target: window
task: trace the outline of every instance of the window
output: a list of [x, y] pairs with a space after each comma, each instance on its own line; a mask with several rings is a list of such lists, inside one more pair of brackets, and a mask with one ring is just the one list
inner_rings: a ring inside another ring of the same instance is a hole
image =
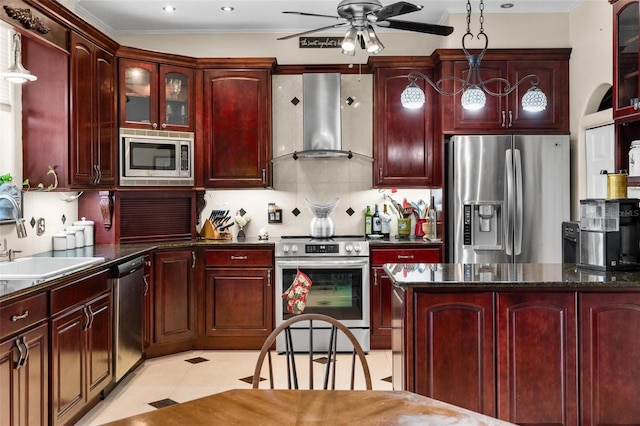
[[[0, 70], [6, 70], [11, 62], [12, 47], [11, 40], [12, 30], [8, 27], [4, 25], [0, 25]], [[5, 110], [10, 108], [10, 83], [4, 80], [0, 79], [0, 109]]]

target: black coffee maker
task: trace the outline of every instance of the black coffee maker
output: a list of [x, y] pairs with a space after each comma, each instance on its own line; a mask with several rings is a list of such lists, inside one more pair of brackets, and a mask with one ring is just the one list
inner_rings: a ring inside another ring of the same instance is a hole
[[579, 266], [592, 269], [603, 270], [632, 269], [640, 268], [640, 199], [630, 198], [622, 199], [588, 199], [580, 201], [580, 257]]

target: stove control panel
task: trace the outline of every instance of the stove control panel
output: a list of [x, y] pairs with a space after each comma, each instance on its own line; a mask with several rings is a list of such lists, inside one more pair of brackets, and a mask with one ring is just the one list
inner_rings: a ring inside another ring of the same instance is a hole
[[339, 244], [306, 244], [305, 247], [305, 253], [310, 254], [339, 254]]
[[328, 256], [336, 257], [349, 256], [356, 256], [360, 257], [369, 255], [369, 249], [368, 242], [356, 241], [349, 242], [325, 242], [321, 243], [297, 242], [280, 242], [275, 244], [275, 257], [299, 257]]

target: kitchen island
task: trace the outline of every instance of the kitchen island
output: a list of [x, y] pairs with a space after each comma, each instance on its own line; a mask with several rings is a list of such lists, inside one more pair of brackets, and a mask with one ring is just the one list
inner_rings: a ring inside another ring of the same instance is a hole
[[573, 425], [615, 424], [622, 425], [640, 424], [640, 408], [637, 403], [640, 385], [640, 271], [605, 272], [578, 268], [572, 264], [411, 264], [387, 264], [383, 267], [393, 283], [392, 306], [392, 340], [394, 389], [411, 391], [514, 423]]

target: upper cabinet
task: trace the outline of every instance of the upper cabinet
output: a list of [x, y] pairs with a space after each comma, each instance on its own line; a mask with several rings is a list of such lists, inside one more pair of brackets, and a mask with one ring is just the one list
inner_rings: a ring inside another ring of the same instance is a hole
[[270, 187], [272, 182], [271, 103], [271, 75], [275, 60], [267, 58], [229, 60], [203, 62], [204, 72], [204, 127], [203, 131], [204, 157], [202, 166], [204, 170], [204, 186], [211, 188], [253, 188]]
[[115, 186], [117, 171], [116, 80], [116, 64], [114, 54], [106, 50], [73, 31], [70, 37], [70, 115], [71, 119], [70, 152], [70, 188], [85, 189]]
[[613, 26], [614, 52], [613, 56], [614, 68], [614, 76], [613, 93], [614, 97], [613, 108], [614, 118], [630, 118], [635, 119], [640, 118], [640, 103], [638, 99], [640, 91], [640, 81], [639, 76], [640, 56], [638, 47], [640, 32], [640, 9], [638, 0], [619, 0], [613, 4]]
[[374, 156], [373, 179], [374, 187], [382, 188], [387, 187], [440, 187], [442, 180], [442, 165], [441, 142], [434, 139], [433, 103], [435, 91], [427, 84], [419, 78], [416, 82], [426, 94], [426, 104], [420, 109], [407, 109], [402, 106], [400, 99], [402, 93], [409, 83], [408, 74], [414, 70], [433, 77], [430, 58], [426, 57], [417, 58], [399, 57], [371, 57], [368, 62], [374, 73], [374, 93], [373, 108], [374, 123], [373, 150]]
[[[523, 110], [521, 102], [524, 95], [531, 86], [528, 77], [508, 95], [497, 97], [488, 95], [485, 107], [476, 111], [465, 110], [461, 105], [462, 93], [452, 96], [439, 95], [442, 129], [444, 133], [483, 133], [544, 132], [569, 133], [569, 63], [570, 49], [539, 49], [509, 50], [497, 49], [487, 51], [480, 65], [480, 74], [484, 82], [493, 78], [503, 78], [514, 84], [531, 74], [535, 74], [539, 81], [538, 87], [546, 94], [548, 103], [546, 110], [539, 112], [528, 112]], [[439, 64], [439, 78], [455, 77], [465, 79], [469, 69], [468, 61], [461, 50], [440, 49], [434, 54], [435, 62]], [[504, 90], [504, 85], [500, 83], [491, 83], [486, 86], [496, 94]], [[446, 82], [443, 88], [449, 92], [458, 87]]]
[[149, 62], [131, 59], [120, 59], [120, 127], [152, 130], [194, 131], [194, 97], [195, 91], [194, 70], [187, 67]]

